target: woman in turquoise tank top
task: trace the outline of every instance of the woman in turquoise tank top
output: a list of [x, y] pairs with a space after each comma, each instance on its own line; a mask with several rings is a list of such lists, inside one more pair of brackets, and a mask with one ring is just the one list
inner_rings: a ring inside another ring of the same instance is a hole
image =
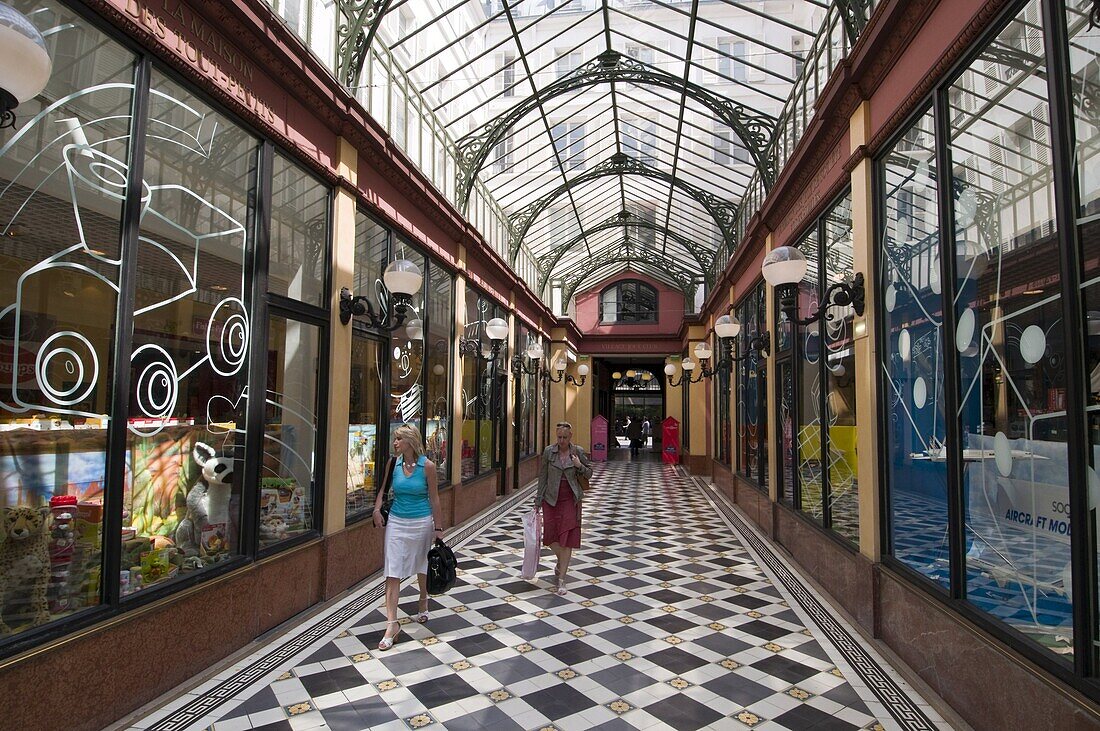
[[[387, 650], [392, 646], [400, 630], [397, 613], [401, 580], [416, 573], [420, 591], [417, 622], [424, 623], [428, 620], [428, 598], [426, 588], [427, 555], [436, 537], [442, 538], [442, 526], [437, 487], [436, 465], [425, 456], [419, 431], [415, 427], [404, 425], [394, 431], [393, 449], [397, 456], [391, 481], [393, 500], [386, 528], [384, 547], [385, 605], [387, 617], [386, 631], [378, 646], [379, 650]], [[380, 490], [376, 497], [374, 523], [377, 528], [382, 526], [381, 505], [383, 496]]]

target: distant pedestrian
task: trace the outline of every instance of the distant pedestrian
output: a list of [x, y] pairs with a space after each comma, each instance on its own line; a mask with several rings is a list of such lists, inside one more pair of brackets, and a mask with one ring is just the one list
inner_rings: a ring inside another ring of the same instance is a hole
[[626, 431], [626, 435], [630, 442], [630, 453], [632, 457], [638, 456], [639, 452], [642, 435], [642, 423], [639, 419], [634, 419], [629, 422]]
[[651, 425], [647, 416], [643, 417], [642, 428], [642, 446], [648, 448], [651, 435]]

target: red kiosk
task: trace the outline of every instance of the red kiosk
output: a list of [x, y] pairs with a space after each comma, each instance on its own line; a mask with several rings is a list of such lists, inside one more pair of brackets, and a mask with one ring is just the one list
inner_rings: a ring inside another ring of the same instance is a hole
[[668, 464], [678, 464], [680, 459], [679, 440], [679, 421], [672, 417], [667, 417], [662, 423], [662, 462]]

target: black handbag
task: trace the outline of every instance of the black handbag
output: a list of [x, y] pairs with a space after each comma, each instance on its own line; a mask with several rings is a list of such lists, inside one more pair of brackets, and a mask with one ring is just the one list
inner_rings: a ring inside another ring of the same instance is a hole
[[444, 594], [455, 585], [457, 577], [457, 561], [452, 550], [438, 537], [428, 553], [428, 566], [426, 580], [428, 593], [432, 595]]
[[382, 478], [383, 482], [382, 495], [382, 502], [380, 510], [382, 517], [383, 526], [387, 525], [390, 511], [392, 506], [393, 498], [389, 494], [391, 484], [396, 463], [396, 456], [391, 456], [387, 462]]

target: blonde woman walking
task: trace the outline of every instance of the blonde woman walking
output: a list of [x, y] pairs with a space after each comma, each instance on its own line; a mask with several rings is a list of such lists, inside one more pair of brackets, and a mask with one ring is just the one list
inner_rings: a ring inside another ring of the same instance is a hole
[[[442, 538], [442, 527], [437, 485], [437, 466], [425, 456], [420, 434], [415, 427], [404, 425], [394, 431], [393, 450], [397, 457], [391, 481], [393, 501], [386, 526], [384, 549], [385, 603], [387, 620], [385, 633], [378, 646], [379, 650], [388, 650], [393, 645], [400, 630], [397, 614], [400, 586], [402, 580], [414, 574], [418, 577], [420, 593], [416, 622], [423, 623], [428, 621], [428, 599], [426, 581], [427, 555], [436, 538]], [[383, 526], [381, 510], [382, 495], [380, 491], [376, 498], [373, 520], [376, 527]]]

